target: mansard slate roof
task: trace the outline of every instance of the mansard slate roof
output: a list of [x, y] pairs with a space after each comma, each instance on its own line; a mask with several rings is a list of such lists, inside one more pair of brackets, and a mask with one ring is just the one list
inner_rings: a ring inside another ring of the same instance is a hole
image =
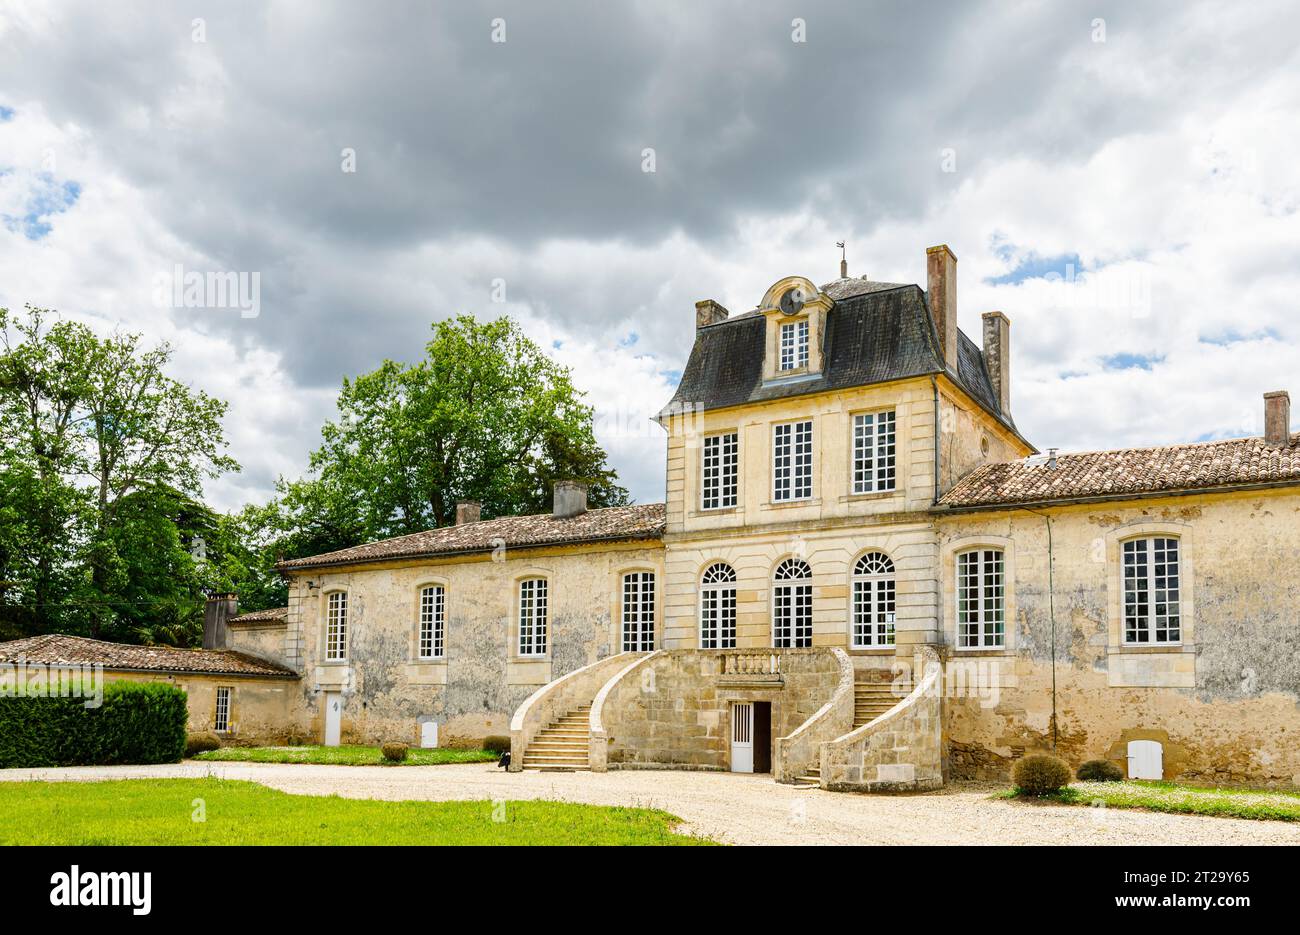
[[283, 623], [287, 621], [288, 607], [278, 607], [243, 613], [228, 619], [227, 624]]
[[1171, 492], [1211, 491], [1224, 488], [1278, 484], [1300, 484], [1300, 435], [1294, 435], [1287, 447], [1270, 446], [1263, 438], [1255, 437], [1200, 443], [1058, 455], [1054, 468], [1044, 456], [983, 466], [969, 474], [939, 500], [939, 506], [956, 509], [1094, 499], [1102, 500]]
[[695, 406], [712, 409], [945, 372], [986, 410], [1014, 430], [1010, 413], [1001, 412], [981, 349], [959, 329], [956, 367], [944, 365], [937, 333], [924, 291], [918, 285], [904, 285], [857, 279], [841, 279], [820, 287], [835, 302], [827, 313], [823, 372], [818, 378], [763, 386], [762, 377], [765, 349], [765, 319], [756, 309], [700, 329], [676, 393], [664, 412]]
[[35, 663], [53, 666], [64, 665], [101, 665], [104, 669], [222, 675], [297, 678], [297, 674], [292, 669], [246, 654], [228, 650], [187, 649], [114, 643], [67, 635], [49, 634], [0, 643], [0, 663]]
[[314, 556], [284, 561], [277, 564], [277, 569], [288, 571], [317, 567], [491, 551], [499, 546], [519, 548], [606, 541], [660, 539], [664, 531], [666, 506], [662, 503], [593, 509], [571, 517], [557, 518], [550, 514], [510, 516], [453, 526], [443, 527]]

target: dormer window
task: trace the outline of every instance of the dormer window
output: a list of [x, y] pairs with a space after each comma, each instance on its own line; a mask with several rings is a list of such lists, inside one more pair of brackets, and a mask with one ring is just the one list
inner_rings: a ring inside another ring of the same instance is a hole
[[822, 348], [827, 316], [834, 302], [804, 277], [792, 276], [780, 280], [767, 291], [758, 309], [765, 319], [764, 356], [762, 378], [765, 384], [774, 381], [781, 383], [811, 381], [821, 376], [824, 362]]
[[780, 331], [780, 371], [788, 371], [807, 368], [809, 358], [809, 323], [806, 318], [798, 321], [782, 323]]

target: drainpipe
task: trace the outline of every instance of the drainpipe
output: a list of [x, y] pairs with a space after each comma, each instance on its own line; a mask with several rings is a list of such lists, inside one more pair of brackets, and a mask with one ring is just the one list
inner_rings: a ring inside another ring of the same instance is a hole
[[936, 377], [931, 373], [930, 380], [932, 385], [933, 407], [933, 426], [934, 446], [933, 469], [933, 493], [932, 504], [937, 505], [940, 495], [939, 483], [940, 475], [940, 431], [939, 398]]
[[1046, 524], [1048, 543], [1049, 569], [1048, 568], [1049, 587], [1050, 644], [1051, 650], [1052, 748], [1056, 753], [1058, 738], [1057, 703], [1057, 676], [1056, 649], [1057, 641], [1054, 599], [1054, 558], [1052, 516], [1024, 507], [1019, 507], [1023, 510], [1043, 517]]

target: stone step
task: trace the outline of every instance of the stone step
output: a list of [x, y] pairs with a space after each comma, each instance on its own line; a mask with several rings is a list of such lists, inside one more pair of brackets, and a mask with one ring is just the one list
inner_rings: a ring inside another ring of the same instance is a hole
[[551, 741], [535, 741], [525, 752], [526, 756], [535, 754], [550, 753], [578, 755], [586, 756], [589, 749], [589, 744]]

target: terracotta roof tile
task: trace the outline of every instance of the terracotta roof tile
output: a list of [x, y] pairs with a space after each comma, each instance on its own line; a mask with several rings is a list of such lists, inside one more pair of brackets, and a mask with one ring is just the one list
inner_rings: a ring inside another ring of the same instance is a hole
[[280, 607], [248, 612], [231, 617], [227, 620], [227, 624], [280, 623], [287, 622], [288, 607]]
[[665, 520], [665, 504], [649, 504], [593, 509], [573, 517], [557, 518], [550, 514], [511, 516], [454, 526], [443, 527], [318, 555], [279, 562], [276, 568], [288, 571], [315, 567], [490, 551], [500, 545], [517, 548], [616, 540], [660, 539], [663, 533]]
[[22, 661], [52, 665], [101, 665], [106, 669], [122, 669], [201, 674], [288, 677], [297, 678], [297, 674], [289, 668], [235, 651], [155, 647], [107, 642], [67, 635], [49, 634], [0, 643], [0, 663], [15, 663]]
[[983, 466], [971, 473], [940, 499], [939, 505], [953, 508], [1038, 503], [1085, 498], [1105, 499], [1166, 492], [1208, 490], [1239, 485], [1300, 482], [1300, 435], [1295, 435], [1287, 447], [1270, 446], [1260, 437], [1166, 446], [1058, 455], [1053, 469], [1045, 456]]

